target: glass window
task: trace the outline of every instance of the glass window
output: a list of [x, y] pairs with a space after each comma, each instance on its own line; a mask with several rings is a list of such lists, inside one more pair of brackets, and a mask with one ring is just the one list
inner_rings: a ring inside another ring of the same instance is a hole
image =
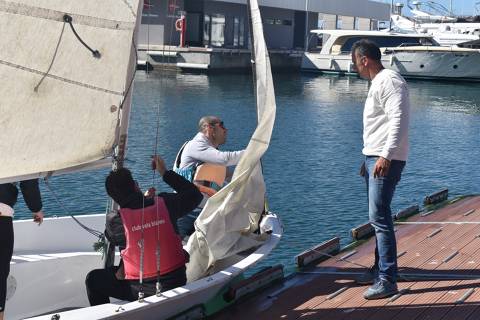
[[224, 45], [225, 39], [225, 16], [220, 14], [216, 14], [211, 16], [211, 39], [210, 43], [212, 46], [221, 47]]
[[239, 27], [239, 45], [240, 47], [244, 47], [245, 45], [245, 20], [244, 18], [240, 18]]
[[342, 29], [342, 20], [341, 16], [337, 15], [336, 18], [336, 29]]
[[211, 24], [211, 19], [210, 15], [205, 15], [204, 18], [203, 38], [203, 44], [206, 46], [210, 45]]
[[353, 29], [356, 30], [360, 29], [359, 28], [359, 19], [358, 17], [354, 17]]
[[361, 39], [368, 39], [376, 43], [380, 47], [396, 47], [403, 46], [401, 47], [416, 45], [420, 46], [429, 43], [428, 45], [436, 45], [432, 40], [428, 38], [416, 37], [391, 37], [377, 36], [373, 37], [359, 36], [357, 37], [352, 37], [347, 40], [342, 46], [341, 51], [344, 52], [350, 52], [353, 44], [357, 41]]
[[240, 20], [238, 17], [234, 17], [233, 35], [233, 46], [238, 47], [239, 45], [239, 30]]
[[324, 27], [325, 21], [323, 19], [319, 19], [317, 23], [318, 30], [319, 29], [323, 29]]
[[264, 22], [264, 24], [275, 25], [281, 25], [290, 26], [292, 25], [292, 21], [291, 20], [279, 19], [265, 19]]
[[236, 47], [243, 47], [244, 45], [244, 33], [245, 31], [244, 18], [236, 17], [234, 17], [234, 21], [233, 32], [234, 32], [233, 37], [233, 46]]

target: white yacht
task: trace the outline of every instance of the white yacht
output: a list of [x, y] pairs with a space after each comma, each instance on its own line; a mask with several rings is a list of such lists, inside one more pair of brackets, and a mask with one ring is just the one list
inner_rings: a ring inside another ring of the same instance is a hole
[[430, 35], [406, 34], [378, 31], [340, 30], [311, 30], [312, 34], [317, 37], [319, 45], [303, 54], [301, 69], [307, 71], [317, 71], [325, 73], [356, 74], [351, 59], [351, 49], [353, 44], [360, 39], [368, 39], [374, 42], [381, 48], [382, 56], [382, 62], [385, 68], [397, 71], [405, 77], [411, 78], [428, 79], [474, 81], [480, 81], [480, 50], [454, 47], [441, 47]]
[[[395, 4], [393, 8], [393, 13], [390, 20], [392, 30], [397, 32], [406, 33], [419, 33], [433, 36], [438, 43], [443, 46], [461, 45], [461, 44], [474, 41], [480, 42], [480, 16], [470, 17], [457, 17], [453, 15], [451, 11], [434, 2], [424, 3], [416, 1], [407, 4], [412, 15], [410, 18], [402, 15], [403, 4], [399, 3]], [[425, 10], [422, 5], [427, 6]], [[426, 9], [430, 8], [431, 13]]]
[[440, 45], [445, 46], [461, 45], [468, 42], [480, 40], [480, 23], [439, 22], [418, 23], [414, 19], [400, 15], [392, 14], [391, 19], [392, 27], [394, 31], [402, 33], [415, 33], [433, 36], [435, 41], [437, 41]]

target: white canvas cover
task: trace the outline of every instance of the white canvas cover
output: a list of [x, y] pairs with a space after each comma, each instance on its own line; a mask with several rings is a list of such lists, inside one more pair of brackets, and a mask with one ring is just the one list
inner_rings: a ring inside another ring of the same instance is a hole
[[[91, 166], [97, 167], [109, 162], [104, 160], [111, 156], [120, 132], [127, 132], [118, 128], [119, 123], [128, 124], [129, 101], [125, 102], [123, 112], [118, 108], [125, 98], [135, 64], [131, 63], [135, 54], [132, 44], [133, 34], [136, 24], [140, 0], [28, 0], [0, 1], [0, 80], [0, 129], [0, 183], [39, 176], [58, 170], [70, 171]], [[95, 58], [89, 50], [83, 46], [63, 19], [65, 13], [72, 17], [72, 24], [78, 34], [87, 45], [100, 52], [101, 58]], [[44, 76], [43, 82], [34, 90]]]
[[269, 145], [275, 119], [276, 105], [270, 63], [265, 43], [261, 18], [257, 0], [250, 0], [250, 5], [254, 45], [256, 92], [258, 116], [258, 125], [252, 137], [240, 162], [236, 168], [231, 182], [208, 200], [202, 212], [195, 222], [195, 233], [188, 239], [187, 250], [190, 255], [190, 262], [187, 266], [187, 275], [188, 281], [193, 281], [207, 274], [214, 266], [216, 261], [229, 257], [237, 253], [262, 244], [262, 239], [256, 234], [252, 233], [257, 227], [265, 202], [265, 188], [260, 161]]

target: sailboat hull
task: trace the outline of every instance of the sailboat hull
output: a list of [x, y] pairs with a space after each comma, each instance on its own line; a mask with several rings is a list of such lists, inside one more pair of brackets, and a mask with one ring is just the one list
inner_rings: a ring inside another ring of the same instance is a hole
[[[160, 297], [153, 296], [146, 298], [144, 303], [120, 301], [94, 307], [89, 307], [84, 283], [86, 274], [92, 269], [101, 268], [103, 264], [101, 254], [93, 251], [93, 243], [97, 240], [81, 228], [69, 217], [53, 218], [45, 219], [44, 224], [39, 228], [31, 221], [14, 221], [14, 228], [17, 241], [11, 265], [11, 278], [16, 287], [9, 289], [10, 298], [7, 302], [6, 315], [7, 319], [20, 319], [31, 317], [38, 319], [51, 319], [52, 314], [58, 313], [64, 319], [166, 319], [196, 307], [199, 314], [205, 314], [205, 304], [269, 253], [279, 243], [283, 230], [280, 221], [276, 215], [270, 214], [262, 220], [262, 225], [269, 225], [265, 230], [272, 229], [271, 233], [266, 235], [267, 239], [262, 246], [247, 254], [238, 254], [231, 257], [226, 261], [219, 261], [217, 265], [222, 270], [215, 270], [214, 274], [183, 286], [163, 293]], [[104, 214], [76, 216], [76, 218], [89, 227], [98, 230], [104, 229], [105, 219]]]

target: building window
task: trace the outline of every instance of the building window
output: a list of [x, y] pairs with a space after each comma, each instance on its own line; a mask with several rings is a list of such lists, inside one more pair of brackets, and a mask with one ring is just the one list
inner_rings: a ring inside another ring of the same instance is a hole
[[233, 28], [234, 32], [233, 39], [233, 46], [236, 47], [244, 47], [245, 43], [245, 39], [244, 35], [245, 31], [245, 27], [244, 18], [234, 17], [234, 24]]
[[326, 20], [320, 19], [319, 18], [317, 25], [318, 29], [324, 29], [325, 21]]
[[203, 40], [204, 45], [206, 46], [223, 47], [225, 43], [225, 22], [226, 20], [224, 15], [220, 14], [205, 14], [204, 17]]
[[221, 47], [224, 45], [225, 39], [225, 16], [220, 14], [216, 14], [211, 16], [211, 39], [210, 44], [213, 46], [217, 47]]
[[292, 20], [280, 19], [265, 19], [265, 24], [273, 25], [277, 25], [292, 26]]
[[[167, 17], [172, 18], [179, 17], [178, 13], [179, 7], [176, 0], [168, 0], [167, 7]], [[149, 0], [144, 2], [144, 11], [146, 5], [147, 7], [148, 8], [155, 6], [151, 3], [155, 2], [152, 0]]]
[[353, 29], [355, 30], [359, 30], [359, 19], [358, 17], [354, 17]]
[[336, 29], [342, 29], [342, 17], [338, 15], [336, 17]]
[[203, 38], [203, 43], [205, 46], [209, 46], [210, 44], [211, 25], [211, 20], [210, 15], [205, 15], [204, 18]]

